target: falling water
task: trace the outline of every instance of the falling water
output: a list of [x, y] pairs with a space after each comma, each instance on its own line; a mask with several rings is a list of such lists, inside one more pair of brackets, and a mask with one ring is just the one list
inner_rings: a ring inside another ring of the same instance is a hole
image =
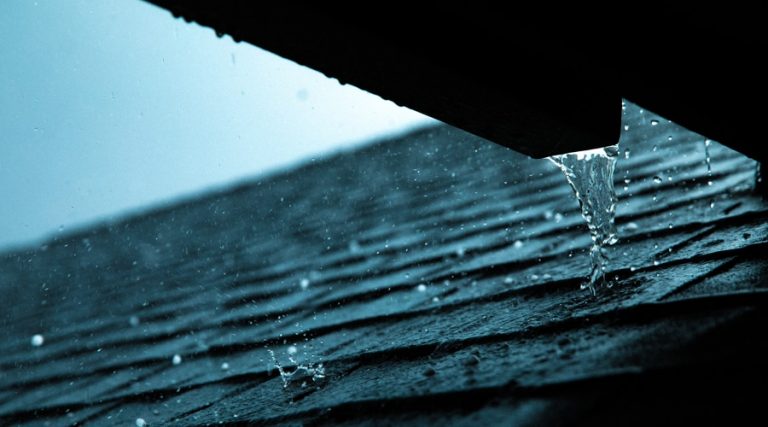
[[614, 170], [618, 155], [618, 145], [614, 145], [603, 148], [571, 153], [549, 157], [564, 173], [580, 204], [583, 217], [587, 223], [593, 243], [590, 250], [591, 270], [588, 282], [582, 284], [582, 289], [589, 288], [594, 294], [598, 285], [605, 282], [605, 272], [607, 265], [607, 261], [604, 251], [605, 246], [614, 244], [618, 241], [617, 232], [614, 221], [617, 199], [614, 188], [613, 181]]
[[711, 186], [712, 184], [711, 177], [712, 173], [711, 166], [711, 161], [710, 150], [709, 148], [711, 144], [711, 142], [709, 139], [705, 139], [704, 143], [705, 155], [705, 162], [707, 169], [707, 177], [708, 179], [707, 184]]

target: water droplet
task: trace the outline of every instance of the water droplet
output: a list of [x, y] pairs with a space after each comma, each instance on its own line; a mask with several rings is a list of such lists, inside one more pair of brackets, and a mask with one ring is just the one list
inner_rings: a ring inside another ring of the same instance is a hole
[[178, 354], [174, 354], [172, 358], [172, 363], [173, 365], [177, 365], [181, 364], [182, 360], [182, 357]]
[[624, 131], [628, 131], [629, 129], [629, 125], [624, 125]]
[[552, 219], [553, 215], [554, 215], [552, 211], [550, 210], [546, 210], [543, 215], [545, 219], [550, 220], [548, 219]]
[[135, 327], [139, 326], [140, 322], [140, 320], [138, 316], [137, 316], [134, 315], [129, 317], [129, 324], [131, 327]]
[[297, 347], [293, 345], [291, 345], [286, 350], [289, 355], [295, 355], [298, 351]]
[[147, 425], [146, 421], [142, 418], [137, 418], [135, 421], [135, 423], [136, 427], [144, 427]]
[[506, 284], [510, 284], [514, 282], [514, 280], [511, 276], [507, 276], [506, 278], [505, 276], [504, 283]]
[[650, 122], [651, 125], [653, 126], [657, 126], [659, 123], [659, 121], [655, 119], [652, 119]]
[[633, 266], [630, 266], [630, 271], [633, 272], [637, 270], [637, 268]]
[[556, 223], [560, 223], [563, 219], [564, 218], [562, 214], [558, 213], [557, 212], [554, 216], [554, 219]]
[[435, 303], [439, 302], [440, 298], [439, 300], [439, 297], [436, 296], [432, 298], [432, 302]]
[[478, 356], [473, 354], [464, 358], [462, 362], [466, 366], [475, 366], [479, 364], [480, 360]]
[[631, 151], [629, 149], [625, 149], [624, 152], [624, 157], [625, 159], [629, 159], [631, 155]]
[[38, 347], [42, 346], [44, 342], [44, 338], [41, 334], [36, 334], [32, 336], [30, 341], [32, 346], [37, 347]]
[[304, 290], [308, 288], [310, 284], [310, 282], [308, 278], [302, 278], [299, 283], [301, 288], [302, 289]]
[[637, 223], [634, 222], [630, 222], [625, 225], [626, 230], [635, 230], [639, 229], [639, 227]]
[[658, 146], [656, 145], [654, 145], [652, 149], [653, 152], [656, 152], [658, 150]]
[[667, 141], [672, 141], [673, 139], [673, 137], [672, 136], [668, 136], [667, 139]]
[[707, 169], [707, 175], [709, 179], [707, 183], [708, 187], [712, 185], [711, 178], [712, 173], [711, 168], [711, 158], [709, 148], [711, 144], [711, 142], [709, 139], [705, 139], [704, 143], [705, 151], [705, 162]]
[[465, 254], [465, 249], [462, 247], [457, 247], [455, 251], [457, 257], [463, 257]]
[[662, 178], [658, 176], [654, 176], [653, 178], [653, 182], [656, 184], [661, 184], [662, 182]]
[[654, 266], [658, 266], [659, 265], [659, 261], [658, 260], [654, 260], [653, 263]]
[[360, 252], [361, 251], [361, 247], [357, 241], [353, 240], [349, 242], [348, 246], [349, 250], [352, 254], [356, 254]]
[[426, 292], [427, 288], [426, 285], [422, 284], [419, 284], [416, 288], [417, 291], [420, 292]]
[[227, 370], [231, 367], [230, 366], [227, 362], [223, 362], [220, 367], [222, 371], [223, 370]]
[[524, 244], [523, 243], [521, 240], [515, 240], [513, 244], [513, 247], [517, 249], [518, 249], [522, 248]]

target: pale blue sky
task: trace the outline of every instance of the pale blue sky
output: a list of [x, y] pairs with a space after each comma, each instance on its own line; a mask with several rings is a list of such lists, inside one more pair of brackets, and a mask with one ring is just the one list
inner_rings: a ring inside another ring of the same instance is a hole
[[36, 242], [42, 238], [92, 222], [244, 179], [324, 152], [429, 123], [426, 117], [350, 86], [342, 86], [316, 72], [246, 44], [235, 44], [230, 37], [217, 38], [212, 30], [172, 18], [171, 14], [139, 0], [4, 0], [0, 2], [0, 226], [0, 248]]

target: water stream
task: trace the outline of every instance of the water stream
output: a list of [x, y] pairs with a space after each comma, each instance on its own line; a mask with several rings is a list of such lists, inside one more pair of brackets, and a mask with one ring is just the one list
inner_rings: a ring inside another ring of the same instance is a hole
[[590, 250], [591, 268], [588, 281], [582, 284], [582, 289], [590, 289], [593, 294], [600, 285], [606, 283], [605, 272], [607, 268], [607, 259], [604, 251], [606, 246], [615, 244], [618, 240], [617, 232], [615, 224], [615, 213], [617, 201], [613, 181], [614, 170], [618, 155], [618, 144], [602, 148], [553, 156], [548, 158], [561, 169], [580, 203], [582, 216], [586, 220], [593, 244]]
[[707, 168], [707, 180], [708, 178], [707, 184], [711, 186], [713, 181], [711, 180], [712, 174], [711, 162], [710, 149], [711, 142], [709, 139], [705, 139], [704, 144], [705, 159], [705, 163]]

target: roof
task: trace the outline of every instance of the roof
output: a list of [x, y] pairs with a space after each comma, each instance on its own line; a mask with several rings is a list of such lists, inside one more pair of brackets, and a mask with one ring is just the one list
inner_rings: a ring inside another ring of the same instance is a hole
[[[755, 339], [766, 319], [766, 203], [753, 193], [754, 162], [716, 143], [709, 147], [712, 169], [707, 173], [703, 138], [629, 105], [616, 175], [620, 242], [609, 249], [611, 286], [594, 295], [578, 289], [589, 270], [589, 237], [570, 189], [554, 164], [531, 159], [444, 125], [326, 158], [234, 188], [50, 241], [47, 245], [1, 255], [0, 423], [130, 425], [140, 418], [152, 425], [311, 423], [389, 424], [529, 422], [534, 424], [635, 422], [657, 419], [658, 410], [675, 409], [664, 420], [704, 415], [748, 405], [759, 398], [744, 387], [765, 380], [762, 339]], [[270, 351], [283, 369], [303, 368], [284, 384]], [[29, 345], [34, 333], [45, 337], [40, 347]]]

